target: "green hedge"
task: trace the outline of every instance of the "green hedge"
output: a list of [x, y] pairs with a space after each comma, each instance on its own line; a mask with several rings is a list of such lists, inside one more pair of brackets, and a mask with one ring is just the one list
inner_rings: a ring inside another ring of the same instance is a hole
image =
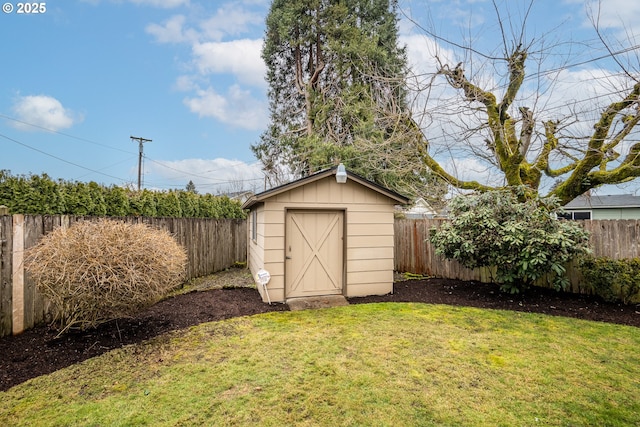
[[612, 302], [621, 301], [625, 304], [632, 303], [640, 303], [640, 258], [614, 260], [606, 257], [597, 257], [583, 260], [580, 266], [585, 280], [595, 293], [607, 301]]
[[37, 175], [22, 175], [16, 176], [5, 170], [0, 170], [0, 204], [8, 207], [9, 213], [52, 215], [105, 216], [188, 217], [217, 218], [245, 218], [246, 214], [241, 208], [241, 203], [224, 196], [202, 195], [186, 190], [152, 191], [146, 189], [137, 191], [113, 185], [108, 187], [92, 182], [87, 183], [75, 181], [53, 180], [47, 174]]

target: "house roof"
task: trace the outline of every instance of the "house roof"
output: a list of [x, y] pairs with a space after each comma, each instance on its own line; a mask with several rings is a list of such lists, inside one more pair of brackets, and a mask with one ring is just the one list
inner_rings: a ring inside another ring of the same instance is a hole
[[405, 211], [411, 213], [430, 214], [435, 214], [437, 213], [425, 199], [421, 197], [414, 202], [413, 206], [410, 207]]
[[[331, 176], [335, 176], [337, 171], [337, 166], [332, 168], [323, 170], [308, 176], [254, 195], [245, 202], [241, 208], [248, 209], [264, 200], [276, 195], [290, 190], [325, 178]], [[388, 197], [400, 204], [408, 204], [410, 199], [398, 193], [366, 179], [348, 170], [347, 171], [348, 179], [358, 183], [370, 189]]]
[[629, 194], [625, 194], [621, 195], [609, 195], [595, 196], [597, 195], [589, 196], [581, 195], [564, 206], [564, 209], [595, 209], [618, 208], [640, 208], [640, 196], [636, 196]]

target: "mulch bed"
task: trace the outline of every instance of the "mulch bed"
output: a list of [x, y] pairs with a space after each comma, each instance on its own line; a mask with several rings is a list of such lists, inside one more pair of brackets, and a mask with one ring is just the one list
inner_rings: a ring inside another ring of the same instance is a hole
[[[267, 304], [262, 302], [256, 290], [249, 288], [209, 290], [184, 294], [162, 301], [134, 318], [110, 322], [95, 329], [82, 332], [73, 332], [56, 339], [56, 332], [45, 326], [36, 327], [17, 336], [0, 338], [0, 391], [4, 391], [31, 378], [52, 372], [125, 345], [138, 343], [167, 332], [184, 328], [201, 323], [274, 311], [288, 311], [285, 304]], [[535, 288], [522, 295], [511, 295], [500, 293], [497, 285], [441, 279], [427, 279], [396, 282], [393, 294], [349, 299], [351, 304], [379, 302], [421, 302], [540, 313], [640, 327], [640, 305], [627, 305], [607, 303], [596, 297], [559, 293], [549, 289]]]

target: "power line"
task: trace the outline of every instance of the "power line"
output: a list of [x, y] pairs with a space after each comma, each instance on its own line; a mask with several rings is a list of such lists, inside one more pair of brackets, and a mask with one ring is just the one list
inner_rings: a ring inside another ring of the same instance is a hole
[[118, 180], [118, 181], [127, 182], [127, 180], [95, 170], [64, 159], [28, 145], [17, 140], [9, 137], [3, 134], [0, 134], [0, 137], [4, 138], [8, 140], [24, 147], [42, 154], [46, 156], [50, 157], [67, 164], [101, 175]]
[[123, 152], [129, 154], [133, 154], [133, 152], [94, 141], [81, 137], [76, 136], [48, 128], [21, 120], [5, 115], [0, 113], [0, 117], [20, 124], [32, 127], [63, 136], [92, 144], [98, 146], [104, 147], [113, 150]]
[[[167, 165], [161, 161], [157, 161], [145, 156], [145, 160], [146, 159], [160, 166], [183, 174], [188, 177], [195, 177], [200, 178], [207, 179], [211, 181], [216, 181], [226, 183], [229, 181], [216, 179], [207, 176], [193, 173], [178, 169]], [[237, 161], [236, 165], [246, 164], [248, 166], [256, 165], [261, 162], [256, 162], [249, 164], [243, 161]], [[205, 173], [211, 173], [220, 171], [225, 169], [223, 168], [217, 168], [219, 169], [214, 169], [203, 172]]]

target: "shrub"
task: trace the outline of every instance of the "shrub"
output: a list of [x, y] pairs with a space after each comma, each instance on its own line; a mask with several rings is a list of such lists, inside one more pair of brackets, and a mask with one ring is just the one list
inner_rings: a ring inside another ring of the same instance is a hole
[[557, 290], [565, 289], [569, 283], [565, 275], [565, 263], [580, 254], [587, 253], [588, 235], [580, 226], [572, 222], [556, 220], [555, 212], [557, 205], [552, 201], [537, 199], [520, 202], [516, 194], [520, 189], [506, 189], [456, 197], [450, 202], [451, 221], [442, 225], [438, 230], [431, 230], [430, 241], [434, 246], [437, 253], [449, 259], [455, 259], [467, 268], [494, 267], [496, 272], [494, 279], [500, 284], [503, 291], [518, 293], [546, 275]]
[[584, 259], [580, 265], [581, 271], [587, 284], [589, 285], [594, 293], [609, 302], [621, 301], [625, 304], [632, 303], [640, 303], [640, 258], [614, 260], [606, 257], [599, 257]]
[[117, 221], [103, 219], [96, 222], [81, 221], [67, 229], [58, 228], [42, 238], [38, 244], [28, 250], [25, 260], [27, 271], [36, 282], [38, 290], [52, 303], [54, 320], [61, 334], [71, 328], [86, 329], [114, 319], [128, 317], [155, 303], [183, 281], [186, 265], [186, 252], [167, 232], [151, 228], [144, 224], [128, 224]]
[[172, 190], [160, 192], [147, 190], [135, 191], [117, 186], [105, 187], [92, 181], [88, 183], [60, 180], [54, 181], [45, 174], [40, 175], [14, 176], [7, 170], [0, 170], [0, 205], [6, 205], [10, 213], [58, 215], [62, 214], [82, 216], [99, 216], [192, 217], [223, 218], [246, 218], [246, 214], [241, 208], [241, 203], [225, 196], [199, 195], [196, 191]]

